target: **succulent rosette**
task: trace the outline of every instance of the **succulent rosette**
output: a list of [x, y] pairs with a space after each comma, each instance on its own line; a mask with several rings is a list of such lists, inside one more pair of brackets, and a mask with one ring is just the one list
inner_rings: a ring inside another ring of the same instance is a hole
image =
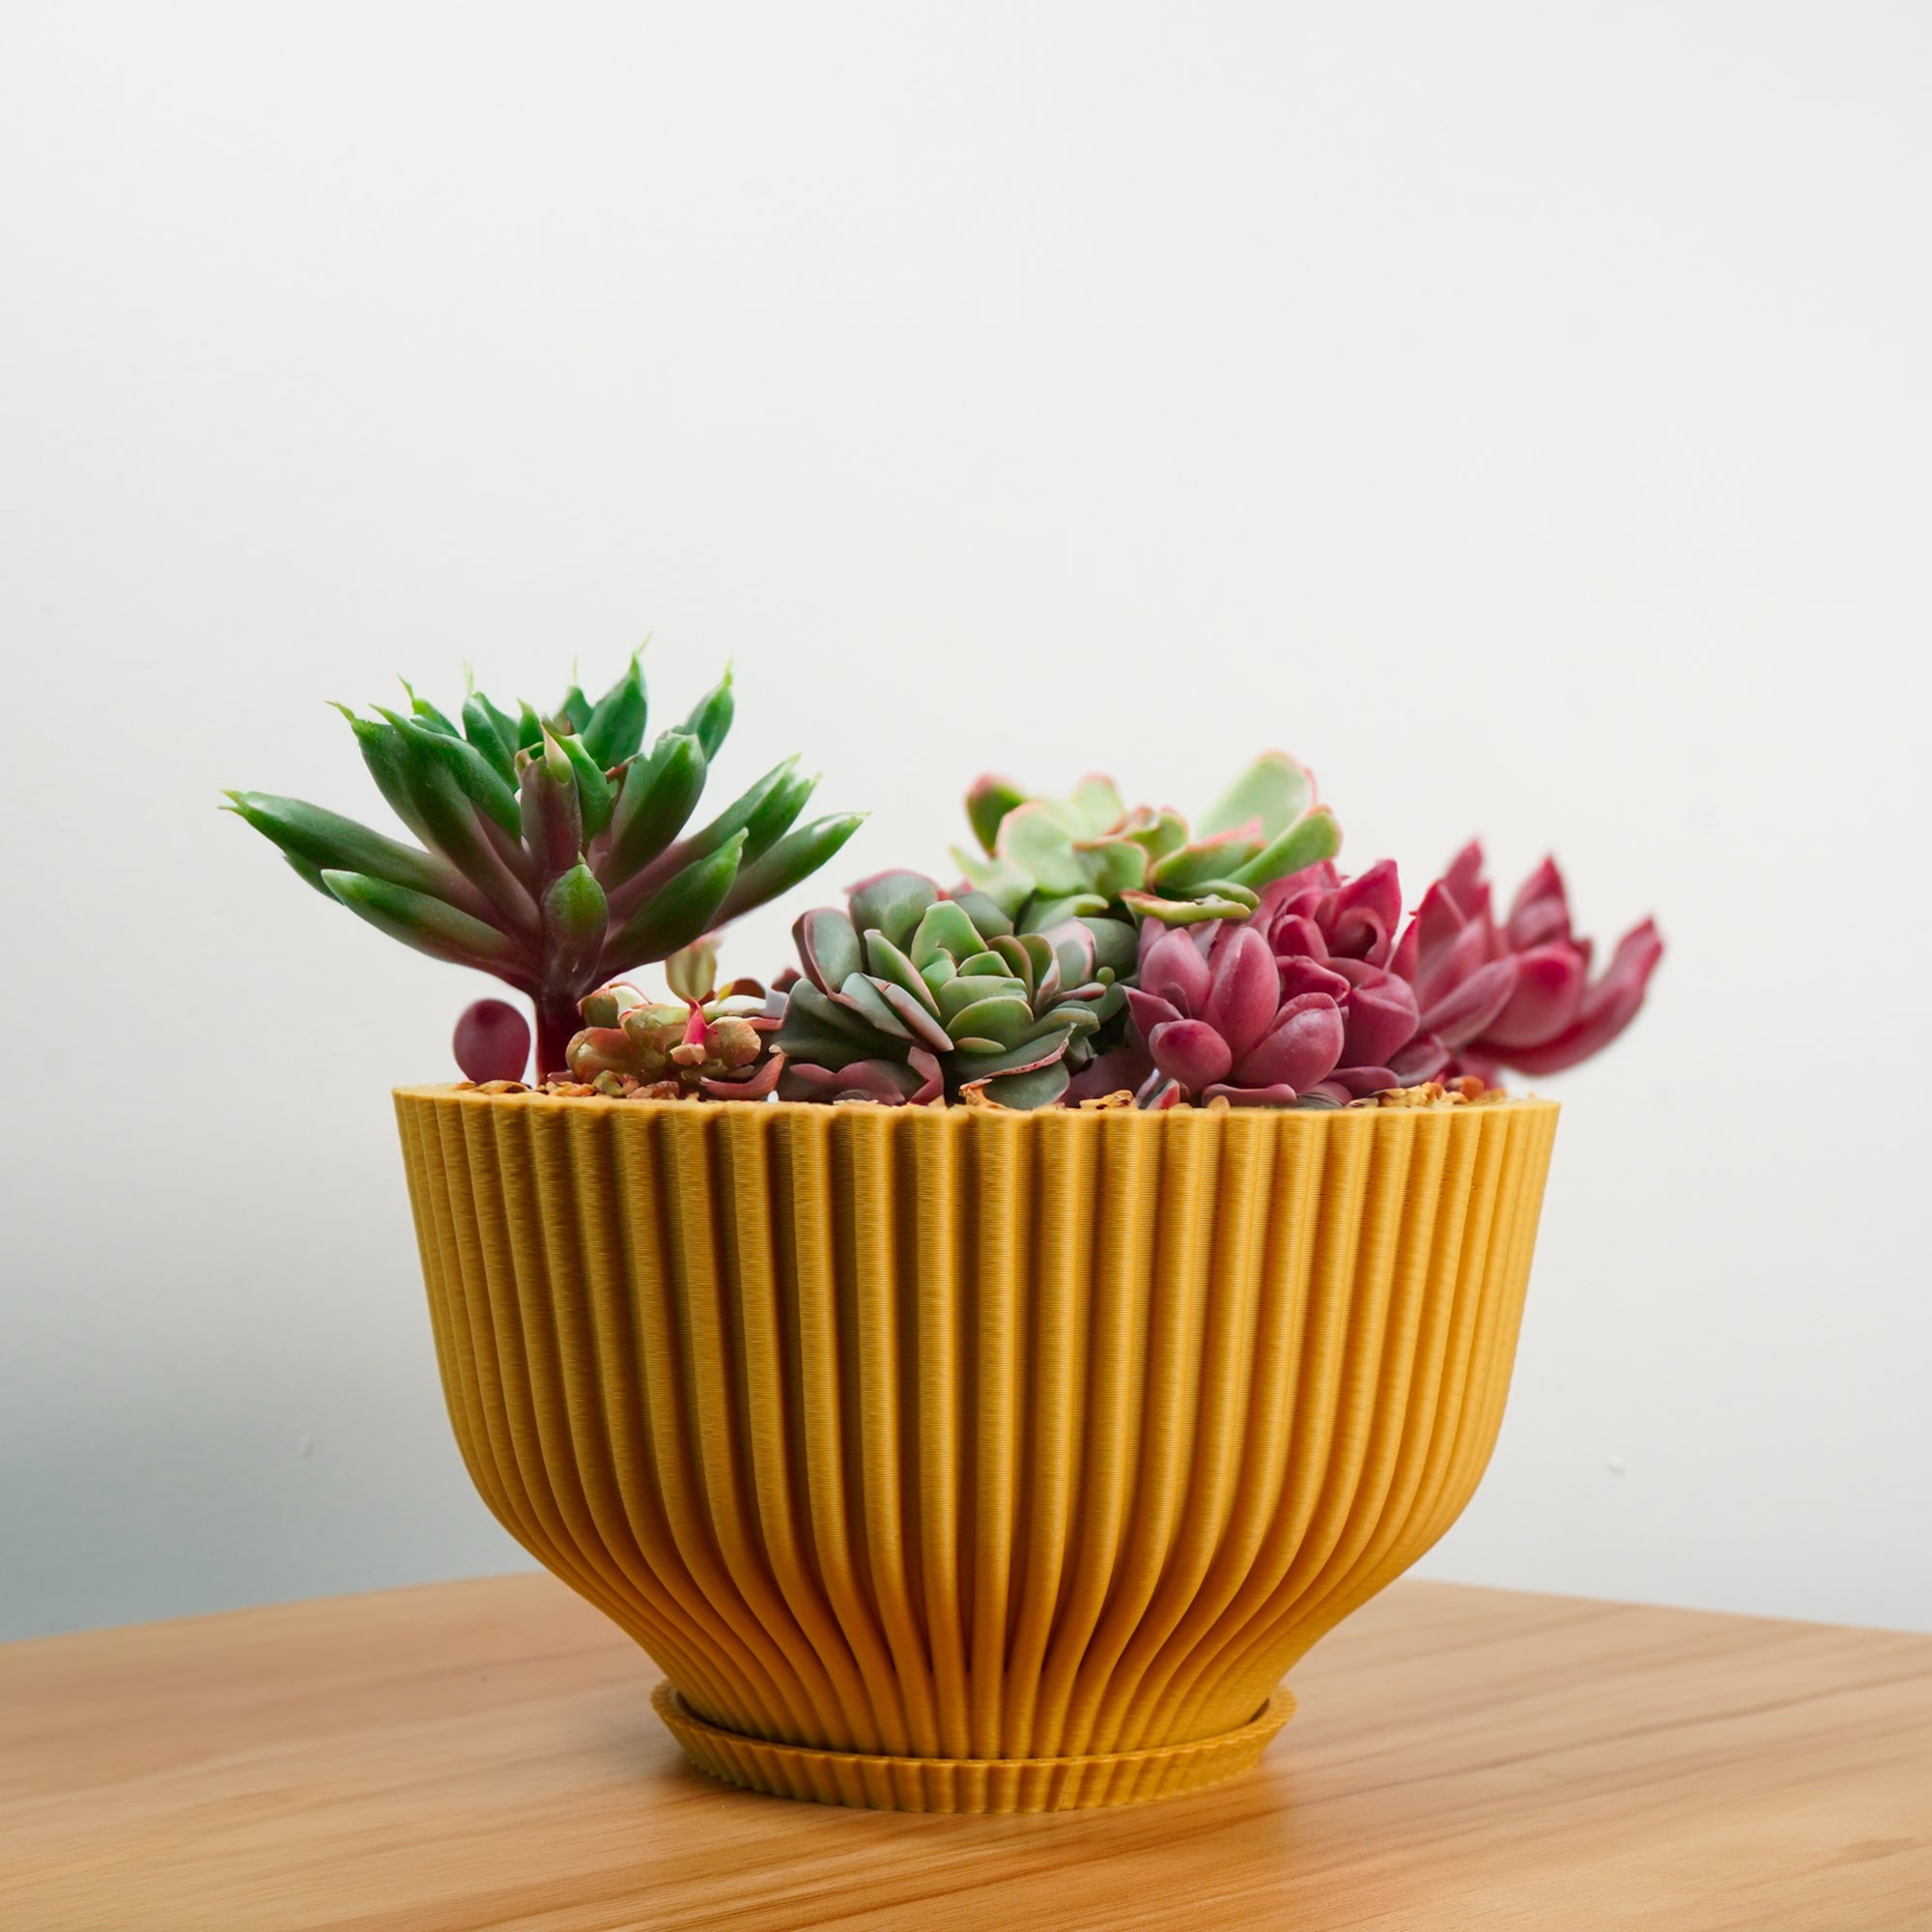
[[1505, 1067], [1534, 1077], [1566, 1069], [1607, 1046], [1634, 1018], [1663, 947], [1653, 921], [1646, 919], [1622, 937], [1605, 973], [1591, 980], [1593, 943], [1574, 933], [1563, 879], [1553, 861], [1547, 858], [1519, 890], [1501, 925], [1494, 921], [1480, 841], [1471, 841], [1428, 890], [1392, 960], [1394, 968], [1414, 985], [1423, 1023], [1453, 1054], [1448, 1069], [1494, 1081]]
[[1122, 999], [1113, 968], [1098, 961], [1091, 933], [1063, 929], [1056, 940], [1036, 931], [1020, 932], [990, 895], [972, 890], [948, 896], [929, 876], [890, 870], [855, 886], [844, 909], [821, 908], [806, 913], [793, 927], [802, 975], [788, 989], [783, 1019], [772, 1044], [785, 1058], [778, 1088], [781, 1098], [923, 1104], [980, 1096], [1008, 1107], [1030, 1109], [1061, 1100], [1095, 1032]]
[[1255, 759], [1202, 820], [1197, 832], [1172, 808], [1125, 807], [1112, 779], [1092, 775], [1061, 800], [1031, 796], [1003, 779], [983, 777], [968, 794], [967, 810], [981, 853], [955, 848], [952, 855], [969, 885], [990, 896], [1020, 931], [1050, 931], [1070, 918], [1108, 919], [1126, 924], [1146, 918], [1170, 926], [1240, 917], [1254, 909], [1261, 887], [1339, 850], [1340, 833], [1331, 811], [1317, 802], [1312, 773], [1283, 753], [1273, 752]]
[[1428, 1030], [1415, 991], [1393, 966], [1403, 913], [1399, 872], [1393, 861], [1383, 860], [1353, 879], [1345, 878], [1326, 861], [1267, 888], [1250, 923], [1264, 934], [1279, 971], [1284, 1000], [1320, 992], [1334, 1000], [1344, 1022], [1344, 1039], [1335, 1066], [1315, 1091], [1303, 1090], [1311, 1103], [1337, 1102], [1432, 1079], [1447, 1065], [1448, 1050]]
[[1284, 997], [1280, 973], [1264, 934], [1246, 922], [1223, 921], [1210, 926], [1164, 928], [1150, 924], [1138, 986], [1128, 988], [1127, 1001], [1155, 1070], [1139, 1096], [1145, 1104], [1160, 1107], [1182, 1099], [1290, 1107], [1327, 1079], [1342, 1055], [1346, 1030], [1340, 1004], [1330, 992], [1318, 990]]
[[862, 815], [842, 814], [793, 827], [816, 784], [786, 759], [705, 825], [687, 830], [736, 708], [729, 670], [685, 720], [643, 749], [648, 703], [637, 656], [594, 704], [574, 683], [554, 716], [544, 720], [526, 702], [514, 718], [472, 688], [456, 722], [409, 688], [409, 713], [379, 707], [373, 720], [343, 709], [378, 790], [421, 844], [413, 846], [302, 800], [235, 790], [230, 808], [277, 845], [297, 873], [317, 891], [388, 935], [433, 956], [490, 973], [530, 997], [536, 1012], [538, 1074], [559, 1072], [584, 993], [615, 975], [665, 957], [804, 879], [846, 841]]
[[679, 1099], [692, 1097], [759, 1099], [773, 1092], [784, 1062], [770, 1046], [784, 1008], [756, 981], [740, 980], [720, 992], [714, 986], [716, 949], [702, 941], [667, 961], [667, 976], [677, 1000], [653, 1003], [629, 982], [615, 981], [596, 989], [580, 1003], [585, 1026], [571, 1038], [566, 1055], [571, 1078], [613, 1098]]
[[1177, 930], [1144, 927], [1138, 985], [1127, 993], [1134, 1023], [1153, 1069], [1139, 1093], [1145, 1104], [1224, 1099], [1238, 1105], [1333, 1105], [1429, 1078], [1448, 1058], [1435, 1042], [1417, 1039], [1419, 1011], [1410, 986], [1388, 969], [1402, 915], [1400, 884], [1393, 864], [1384, 861], [1355, 880], [1345, 880], [1325, 862], [1270, 884], [1248, 919]]

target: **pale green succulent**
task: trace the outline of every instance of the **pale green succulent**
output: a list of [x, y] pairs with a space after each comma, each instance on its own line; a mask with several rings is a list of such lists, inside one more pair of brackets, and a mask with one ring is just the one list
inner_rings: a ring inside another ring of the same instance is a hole
[[968, 885], [990, 898], [1020, 931], [1051, 931], [1069, 919], [1133, 921], [1150, 918], [1169, 926], [1245, 916], [1254, 910], [1262, 887], [1337, 853], [1341, 833], [1329, 809], [1316, 803], [1313, 775], [1287, 754], [1271, 751], [1250, 763], [1191, 833], [1187, 821], [1173, 809], [1126, 808], [1111, 779], [1089, 776], [1065, 799], [1035, 797], [998, 778], [982, 778], [967, 796], [967, 812], [982, 851], [952, 851]]

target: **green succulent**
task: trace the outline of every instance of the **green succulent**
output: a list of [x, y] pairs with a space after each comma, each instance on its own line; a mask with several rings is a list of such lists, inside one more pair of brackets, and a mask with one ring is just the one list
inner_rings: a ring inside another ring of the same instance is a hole
[[1255, 909], [1260, 890], [1273, 880], [1335, 855], [1341, 833], [1329, 809], [1316, 803], [1313, 775], [1287, 754], [1271, 751], [1249, 764], [1191, 834], [1187, 821], [1173, 809], [1126, 808], [1110, 778], [1088, 777], [1065, 799], [1034, 797], [1002, 778], [983, 777], [967, 795], [967, 812], [981, 852], [952, 851], [966, 880], [995, 902], [1021, 932], [1053, 930], [1069, 918], [1156, 921], [1167, 926], [1245, 916]]
[[890, 870], [854, 888], [845, 910], [823, 908], [805, 914], [793, 928], [803, 976], [792, 984], [774, 1047], [786, 1057], [778, 1087], [781, 1098], [926, 1103], [982, 1096], [1005, 1106], [1028, 1109], [1054, 1103], [1065, 1094], [1073, 1069], [1091, 1055], [1094, 1037], [1124, 1001], [1118, 978], [1133, 950], [1117, 962], [1102, 959], [1093, 931], [1071, 917], [1055, 935], [1019, 931], [989, 895], [973, 891], [948, 897], [930, 877]]
[[816, 784], [786, 759], [702, 828], [686, 831], [736, 708], [729, 670], [688, 717], [643, 751], [648, 702], [638, 656], [595, 704], [575, 684], [548, 721], [524, 702], [514, 718], [471, 687], [456, 723], [408, 687], [409, 712], [378, 708], [372, 720], [341, 706], [380, 792], [421, 844], [412, 845], [299, 799], [230, 791], [231, 809], [275, 843], [305, 882], [391, 937], [437, 957], [491, 973], [530, 997], [536, 1009], [539, 1076], [561, 1072], [582, 997], [617, 974], [666, 957], [809, 876], [849, 838], [861, 816], [847, 813], [791, 829]]

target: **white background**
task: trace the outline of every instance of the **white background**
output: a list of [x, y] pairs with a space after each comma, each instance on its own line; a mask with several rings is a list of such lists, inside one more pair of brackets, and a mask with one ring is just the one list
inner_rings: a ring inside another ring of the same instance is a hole
[[[1655, 909], [1670, 942], [1648, 1012], [1606, 1060], [1571, 1077], [1512, 1410], [1486, 1490], [1427, 1568], [1496, 1584], [1932, 1629], [1932, 1308], [1926, 1258], [1926, 668], [1932, 485], [1932, 13], [1908, 5], [578, 7], [9, 6], [0, 42], [0, 648], [5, 650], [5, 1272], [0, 1360], [0, 1634], [34, 1633], [506, 1568], [522, 1559], [469, 1492], [441, 1414], [386, 1089], [447, 1074], [448, 1025], [477, 985], [385, 944], [302, 889], [216, 799], [231, 784], [381, 810], [327, 697], [393, 700], [399, 669], [449, 702], [469, 659], [488, 689], [554, 703], [574, 654], [600, 683], [648, 629], [653, 685], [673, 716], [733, 657], [743, 702], [727, 780], [803, 748], [831, 805], [877, 808], [827, 887], [887, 861], [944, 867], [962, 787], [985, 765], [1056, 786], [1101, 765], [1135, 794], [1199, 808], [1236, 760], [1280, 742], [1315, 764], [1359, 865], [1392, 851], [1419, 886], [1474, 831], [1509, 884], [1552, 846], [1600, 942]], [[807, 894], [742, 927], [726, 965], [769, 970]]]

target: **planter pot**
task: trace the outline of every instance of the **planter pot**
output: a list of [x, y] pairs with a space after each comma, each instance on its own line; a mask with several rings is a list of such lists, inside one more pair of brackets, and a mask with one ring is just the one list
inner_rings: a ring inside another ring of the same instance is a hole
[[692, 1760], [722, 1778], [787, 1796], [915, 1811], [1037, 1810], [1128, 1802], [1194, 1790], [1251, 1765], [1293, 1707], [1279, 1678], [1328, 1629], [1415, 1561], [1454, 1520], [1476, 1487], [1499, 1428], [1557, 1108], [1544, 1101], [1435, 1109], [1039, 1112], [594, 1101], [402, 1089], [396, 1101], [447, 1406], [469, 1474], [497, 1518], [538, 1559], [632, 1634], [666, 1672], [655, 1705]]

